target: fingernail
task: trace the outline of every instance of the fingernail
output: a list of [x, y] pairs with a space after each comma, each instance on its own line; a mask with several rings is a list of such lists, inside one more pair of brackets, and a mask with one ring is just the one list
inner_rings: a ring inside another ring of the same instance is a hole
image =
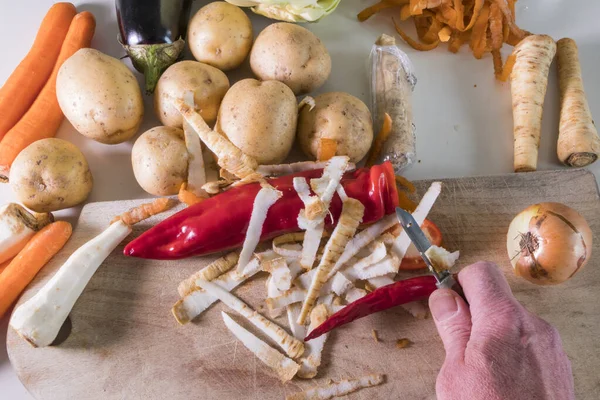
[[442, 322], [450, 318], [458, 312], [458, 306], [455, 295], [450, 291], [444, 291], [446, 290], [435, 293], [430, 300], [430, 309], [433, 316], [436, 320]]

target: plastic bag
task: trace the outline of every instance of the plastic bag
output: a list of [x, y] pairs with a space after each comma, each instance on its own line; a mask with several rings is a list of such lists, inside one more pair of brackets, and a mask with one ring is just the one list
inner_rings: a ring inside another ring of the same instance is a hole
[[399, 174], [401, 170], [414, 163], [416, 156], [416, 142], [415, 127], [413, 123], [412, 104], [412, 93], [417, 81], [414, 72], [414, 68], [407, 55], [398, 48], [393, 37], [382, 34], [373, 46], [369, 57], [371, 88], [371, 109], [373, 114], [374, 126], [377, 129], [382, 126], [385, 112], [392, 118], [392, 127], [388, 138], [383, 146], [378, 162], [390, 161], [394, 168], [395, 173]]

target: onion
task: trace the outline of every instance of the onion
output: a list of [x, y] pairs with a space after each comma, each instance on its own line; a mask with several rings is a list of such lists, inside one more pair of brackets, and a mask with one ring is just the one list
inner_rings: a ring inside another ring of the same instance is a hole
[[569, 279], [590, 260], [592, 248], [592, 232], [585, 219], [573, 209], [560, 203], [541, 203], [530, 206], [517, 215], [513, 220], [510, 225], [507, 237], [507, 247], [511, 262], [516, 274], [533, 283], [541, 285], [549, 285], [561, 283]]

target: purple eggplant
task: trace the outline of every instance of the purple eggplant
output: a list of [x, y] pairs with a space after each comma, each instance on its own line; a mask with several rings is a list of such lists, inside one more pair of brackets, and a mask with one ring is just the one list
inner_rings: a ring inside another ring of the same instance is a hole
[[120, 34], [119, 41], [131, 59], [134, 67], [145, 76], [145, 89], [148, 94], [152, 94], [161, 74], [181, 57], [183, 49], [192, 0], [116, 0], [115, 3]]

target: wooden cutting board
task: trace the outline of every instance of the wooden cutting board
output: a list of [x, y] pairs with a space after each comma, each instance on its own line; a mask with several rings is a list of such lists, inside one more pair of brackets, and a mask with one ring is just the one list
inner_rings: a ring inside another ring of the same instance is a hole
[[[416, 320], [400, 308], [363, 319], [333, 333], [326, 344], [318, 379], [306, 381], [296, 379], [285, 385], [226, 330], [219, 313], [226, 308], [218, 303], [191, 324], [179, 326], [169, 311], [178, 298], [176, 287], [179, 282], [212, 260], [208, 257], [176, 261], [151, 261], [124, 257], [120, 246], [102, 265], [75, 306], [61, 344], [46, 348], [34, 349], [9, 329], [7, 343], [9, 357], [20, 379], [37, 399], [283, 399], [287, 394], [323, 383], [329, 378], [336, 380], [373, 373], [386, 373], [386, 384], [352, 394], [349, 399], [435, 399], [435, 379], [444, 357], [443, 347], [431, 319]], [[538, 287], [515, 277], [510, 267], [505, 245], [507, 228], [514, 215], [533, 202], [552, 201], [568, 204], [585, 216], [595, 234], [600, 228], [600, 205], [597, 185], [592, 174], [584, 169], [446, 180], [442, 195], [430, 218], [441, 227], [447, 249], [461, 251], [460, 267], [479, 260], [491, 260], [500, 265], [518, 299], [532, 311], [555, 325], [561, 333], [566, 351], [572, 362], [578, 399], [600, 399], [600, 308], [598, 304], [600, 293], [600, 241], [596, 236], [592, 261], [571, 281], [555, 287]], [[62, 252], [45, 268], [21, 298], [20, 303], [32, 296], [74, 250], [106, 227], [112, 217], [142, 201], [118, 201], [85, 205], [73, 236]], [[260, 310], [265, 310], [263, 277], [237, 289], [236, 294]], [[415, 344], [405, 349], [395, 349], [395, 340], [408, 337]], [[135, 228], [134, 236], [159, 221], [154, 218]], [[419, 193], [423, 193], [430, 182], [417, 182]], [[381, 342], [376, 343], [371, 336], [372, 328], [378, 331]]]

